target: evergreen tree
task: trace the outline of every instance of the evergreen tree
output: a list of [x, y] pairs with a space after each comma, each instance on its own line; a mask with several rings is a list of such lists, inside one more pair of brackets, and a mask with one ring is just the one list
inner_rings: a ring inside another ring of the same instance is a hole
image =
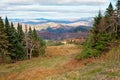
[[[106, 11], [106, 12], [105, 16], [102, 16], [100, 10], [98, 16], [94, 18], [94, 22], [93, 27], [89, 36], [87, 39], [85, 44], [84, 47], [83, 52], [82, 50], [81, 54], [77, 55], [76, 58], [78, 59], [89, 58], [93, 57], [97, 57], [101, 55], [101, 53], [107, 49], [108, 51], [108, 45], [110, 45], [112, 40], [113, 42], [115, 38], [116, 40], [115, 36], [116, 38], [115, 34], [116, 35], [116, 30], [117, 32], [119, 31], [119, 27], [117, 30], [114, 29], [118, 26], [120, 25], [118, 25], [119, 21], [120, 20], [115, 19], [117, 18], [115, 17], [112, 16], [114, 12], [114, 10], [112, 4], [113, 3], [110, 3]], [[118, 15], [116, 15], [118, 18], [119, 13], [120, 13], [120, 0], [118, 0], [117, 3], [117, 13]]]
[[6, 54], [8, 53], [8, 49], [7, 51], [8, 48], [8, 44], [9, 46], [7, 39], [6, 33], [5, 32], [3, 20], [1, 18], [0, 16], [0, 53], [2, 60], [3, 63], [5, 60]]
[[16, 37], [20, 34], [18, 34], [13, 26], [13, 23], [11, 23], [11, 29], [10, 27], [11, 33], [11, 45], [12, 43], [11, 50], [12, 50], [10, 55], [13, 60], [19, 60], [24, 59], [25, 55], [25, 53], [24, 48], [20, 42], [18, 37]]
[[5, 27], [7, 35], [10, 36], [9, 29], [10, 31], [10, 26], [7, 16], [5, 19]]
[[33, 37], [32, 32], [32, 31], [31, 27], [29, 27], [28, 36], [28, 37], [32, 39], [32, 35]]
[[36, 57], [40, 55], [44, 55], [45, 53], [45, 43], [43, 39], [39, 37], [41, 36], [38, 36], [37, 31], [36, 32], [35, 27], [32, 32], [32, 37], [33, 41], [36, 46], [34, 47], [33, 54], [32, 55]]
[[116, 6], [117, 10], [120, 10], [120, 0], [118, 0]]
[[111, 2], [110, 3], [107, 9], [106, 10], [105, 17], [109, 17], [113, 15], [114, 10]]
[[13, 43], [12, 43], [14, 39], [14, 35], [12, 35], [13, 32], [10, 25], [7, 17], [5, 19], [5, 31], [7, 35], [9, 44], [8, 49], [9, 52], [12, 53], [13, 53], [14, 49]]
[[97, 15], [94, 19], [94, 22], [93, 27], [89, 36], [87, 39], [85, 44], [84, 47], [83, 52], [82, 50], [81, 54], [77, 55], [76, 58], [79, 59], [92, 57], [96, 57], [100, 55], [100, 52], [104, 50], [104, 44], [105, 46], [103, 36], [101, 31], [98, 29], [101, 29], [99, 28], [103, 26], [100, 25], [103, 18], [104, 18], [101, 13], [101, 11], [99, 11], [98, 16]]
[[35, 29], [34, 27], [32, 34], [34, 40], [38, 40], [39, 38]]
[[96, 15], [95, 19], [94, 17], [94, 22], [92, 32], [93, 33], [97, 34], [99, 32], [98, 25], [100, 22], [102, 18], [102, 15], [100, 9], [97, 17]]
[[18, 38], [19, 42], [23, 42], [22, 41], [24, 37], [24, 33], [22, 29], [22, 24], [21, 26], [18, 22], [17, 32], [18, 34]]
[[11, 31], [11, 27], [7, 17], [5, 19], [5, 31], [7, 35], [9, 44], [8, 49], [11, 54], [12, 50], [12, 46], [13, 46], [11, 42], [12, 42], [13, 38], [11, 37], [14, 37], [10, 35], [14, 32]]
[[[17, 33], [13, 25], [13, 24], [12, 22], [10, 26], [7, 16], [5, 20], [5, 21], [5, 30], [7, 34], [8, 38], [8, 41], [10, 45], [8, 47], [9, 53], [10, 51], [10, 56], [12, 60], [18, 60], [24, 58], [24, 53], [25, 55], [24, 49], [20, 41], [22, 41], [22, 38], [24, 37], [22, 37], [24, 33], [22, 32], [22, 28], [19, 26], [18, 30], [20, 31]], [[22, 56], [22, 57], [21, 58], [21, 56]]]

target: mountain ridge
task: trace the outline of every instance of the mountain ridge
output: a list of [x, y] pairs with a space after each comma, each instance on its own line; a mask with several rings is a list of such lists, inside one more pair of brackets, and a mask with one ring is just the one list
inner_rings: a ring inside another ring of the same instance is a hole
[[12, 22], [17, 22], [27, 24], [34, 25], [41, 24], [45, 23], [43, 24], [51, 22], [62, 24], [67, 24], [79, 22], [91, 22], [93, 18], [91, 17], [86, 17], [88, 18], [84, 18], [72, 19], [50, 19], [42, 18], [28, 19], [21, 19], [17, 18], [13, 19], [8, 19]]
[[[21, 20], [17, 19], [12, 19], [10, 20], [14, 22], [16, 21], [18, 22], [19, 20], [21, 24], [22, 22], [23, 28], [24, 31], [25, 29], [25, 25], [27, 25], [29, 29], [30, 26], [33, 30], [34, 27], [38, 32], [38, 33], [42, 38], [46, 39], [50, 39], [55, 40], [60, 39], [75, 38], [79, 38], [86, 37], [88, 35], [90, 28], [91, 30], [92, 18], [77, 19], [63, 20], [59, 20], [47, 19], [43, 18], [40, 18], [36, 19], [19, 19]], [[16, 26], [17, 28], [17, 23]]]
[[38, 31], [38, 33], [42, 38], [50, 40], [59, 40], [73, 38], [83, 38], [87, 37], [88, 33], [89, 35], [89, 29], [90, 31], [91, 27], [85, 26], [79, 26], [75, 27], [63, 26], [65, 27], [53, 28], [49, 27], [46, 29], [44, 29], [40, 31]]

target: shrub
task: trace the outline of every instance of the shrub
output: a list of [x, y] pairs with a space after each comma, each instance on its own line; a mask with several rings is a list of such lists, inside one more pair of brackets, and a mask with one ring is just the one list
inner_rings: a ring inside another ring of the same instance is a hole
[[92, 50], [88, 48], [86, 49], [84, 49], [80, 54], [76, 55], [76, 57], [75, 58], [79, 60], [80, 59], [89, 58], [91, 56]]
[[98, 40], [94, 43], [94, 41], [91, 41], [95, 38], [94, 37], [90, 35], [87, 40], [85, 44], [83, 45], [84, 47], [82, 48], [84, 48], [81, 53], [76, 56], [76, 59], [81, 59], [85, 58], [96, 57], [100, 56], [101, 52], [105, 50], [106, 46], [110, 41], [111, 40], [109, 35], [105, 34], [107, 35], [103, 34], [99, 34], [96, 36]]

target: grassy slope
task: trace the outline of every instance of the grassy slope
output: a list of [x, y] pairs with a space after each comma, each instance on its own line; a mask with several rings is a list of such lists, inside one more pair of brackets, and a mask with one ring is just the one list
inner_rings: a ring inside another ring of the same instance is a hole
[[69, 72], [66, 72], [62, 74], [58, 74], [53, 76], [50, 76], [45, 79], [50, 80], [120, 80], [120, 47], [116, 48], [111, 49], [111, 51], [106, 55], [105, 55], [98, 59], [92, 59], [92, 63], [86, 65], [78, 69], [75, 69]]
[[74, 57], [76, 53], [80, 52], [80, 49], [74, 45], [66, 45], [62, 46], [57, 46], [48, 47], [46, 50], [46, 52], [48, 56], [41, 58], [37, 58], [30, 60], [18, 62], [14, 64], [8, 64], [0, 65], [0, 80], [120, 80], [120, 46], [119, 48], [115, 48], [111, 49], [111, 51], [106, 55], [105, 55], [98, 59], [88, 59], [83, 61], [79, 61], [73, 60]]
[[0, 65], [0, 80], [41, 80], [47, 76], [61, 72], [62, 65], [66, 63], [72, 59], [74, 58], [74, 54], [78, 53], [79, 51], [80, 53], [80, 49], [74, 45], [63, 45], [61, 46], [51, 46], [46, 49], [46, 55], [48, 56], [43, 57], [35, 58], [31, 60], [28, 60], [19, 62], [12, 64], [4, 64]]

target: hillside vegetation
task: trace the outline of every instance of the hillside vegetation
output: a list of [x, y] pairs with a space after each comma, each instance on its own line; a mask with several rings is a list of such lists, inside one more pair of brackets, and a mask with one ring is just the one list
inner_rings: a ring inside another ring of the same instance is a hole
[[47, 47], [46, 52], [46, 56], [42, 57], [35, 58], [30, 60], [22, 61], [16, 63], [10, 64], [4, 64], [0, 65], [0, 80], [45, 80], [46, 77], [55, 74], [63, 73], [67, 71], [71, 70], [71, 68], [65, 68], [64, 65], [65, 65], [73, 60], [75, 54], [81, 51], [80, 47], [70, 44], [72, 45], [67, 45], [55, 46], [51, 46]]
[[[23, 33], [22, 29], [19, 24], [17, 32], [14, 28], [12, 24], [10, 25], [6, 25], [9, 24], [9, 23], [6, 17], [5, 27], [3, 21], [0, 17], [0, 48], [1, 56], [0, 54], [2, 64], [0, 64], [0, 80], [120, 80], [120, 0], [118, 0], [115, 9], [113, 7], [111, 2], [109, 6], [106, 10], [105, 15], [102, 15], [100, 10], [98, 16], [95, 17], [93, 27], [90, 31], [90, 35], [89, 36], [84, 43], [80, 44], [69, 44], [53, 46], [45, 46], [45, 42], [40, 38], [39, 38], [35, 29], [32, 31], [30, 27], [28, 32], [26, 29], [26, 33], [27, 34]], [[6, 63], [5, 61], [8, 56], [13, 60], [13, 63]], [[28, 59], [21, 59], [24, 58], [20, 55], [22, 55], [27, 58]], [[4, 33], [8, 31], [10, 31], [10, 33]], [[24, 36], [23, 39], [21, 34], [25, 35]], [[11, 34], [13, 34], [13, 35], [11, 39]], [[18, 34], [19, 35], [15, 35], [14, 33]], [[26, 54], [28, 55], [23, 55], [24, 54], [22, 53]], [[8, 44], [11, 43], [11, 45]], [[17, 45], [14, 44], [16, 43]], [[13, 49], [10, 48], [12, 47]], [[23, 51], [25, 52], [20, 52]], [[36, 58], [33, 57], [35, 56]]]
[[82, 64], [78, 66], [80, 67], [76, 67], [72, 70], [67, 72], [62, 73], [47, 77], [47, 78], [44, 79], [47, 80], [120, 80], [120, 61], [119, 63], [120, 59], [120, 43], [119, 46], [114, 46], [114, 48], [110, 48], [112, 49], [104, 55], [100, 56], [102, 57], [96, 58], [92, 58], [86, 59], [79, 61], [78, 61], [75, 63], [74, 61], [73, 65]]
[[23, 60], [31, 59], [33, 57], [37, 57], [43, 55], [44, 55], [45, 51], [45, 41], [41, 38], [39, 37], [35, 28], [32, 30], [30, 26], [28, 30], [28, 28], [29, 27], [25, 26], [25, 30], [23, 31], [22, 27], [23, 28], [22, 24], [19, 24], [18, 22], [17, 29], [15, 29], [15, 27], [13, 23], [11, 21], [11, 24], [6, 16], [5, 20], [3, 20], [0, 16], [0, 64], [3, 63], [9, 63], [18, 61]]
[[0, 80], [119, 80], [120, 78], [120, 62], [119, 64], [120, 58], [120, 45], [119, 47], [117, 46], [113, 48], [105, 55], [103, 55], [99, 58], [94, 58], [86, 59], [79, 61], [74, 59], [75, 56], [81, 51], [81, 47], [80, 46], [72, 45], [72, 44], [70, 45], [52, 46], [47, 47], [46, 52], [47, 55], [43, 57], [34, 58], [30, 60], [25, 61], [21, 61], [13, 64], [4, 64], [0, 65]]
[[111, 49], [110, 46], [113, 44], [118, 44], [120, 37], [120, 1], [118, 0], [116, 6], [115, 10], [112, 5], [112, 4], [111, 2], [106, 10], [105, 15], [102, 15], [101, 11], [100, 10], [98, 14], [94, 19], [94, 21], [93, 28], [91, 29], [89, 37], [85, 40], [87, 41], [85, 42], [83, 51], [78, 55], [77, 54], [76, 59], [81, 59], [94, 57], [98, 57], [102, 55], [104, 53], [105, 53]]

